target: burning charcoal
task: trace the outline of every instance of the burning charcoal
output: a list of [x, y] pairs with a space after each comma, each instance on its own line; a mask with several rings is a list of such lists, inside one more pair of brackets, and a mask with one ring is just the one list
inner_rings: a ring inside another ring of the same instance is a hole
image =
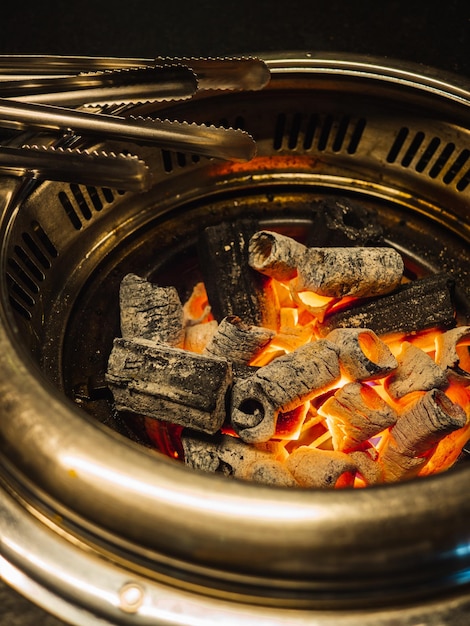
[[435, 327], [446, 329], [453, 328], [455, 324], [454, 306], [453, 299], [455, 281], [447, 274], [436, 274], [400, 286], [394, 293], [377, 298], [372, 301], [360, 303], [345, 310], [328, 315], [319, 330], [324, 337], [333, 329], [342, 327], [369, 328], [379, 335], [396, 332], [403, 333], [409, 333]]
[[238, 316], [228, 316], [221, 321], [216, 332], [204, 350], [204, 354], [224, 357], [233, 362], [247, 364], [268, 344], [275, 335], [273, 330], [247, 325]]
[[[438, 365], [445, 369], [454, 378], [466, 380], [470, 379], [470, 359], [468, 349], [470, 342], [470, 326], [462, 326], [450, 330], [438, 336], [435, 341], [436, 345], [436, 361]], [[461, 362], [462, 354], [465, 354], [466, 359], [465, 368]], [[459, 354], [460, 343], [465, 349], [466, 353]]]
[[377, 379], [387, 375], [396, 368], [398, 364], [389, 347], [370, 329], [342, 328], [331, 331], [325, 338], [337, 346], [341, 367], [352, 380], [361, 381]]
[[289, 237], [270, 231], [259, 231], [253, 235], [249, 243], [249, 265], [254, 269], [262, 273], [281, 281], [286, 281], [296, 277], [298, 264], [306, 251], [306, 247]]
[[238, 316], [248, 324], [277, 330], [279, 324], [276, 297], [269, 279], [248, 267], [248, 245], [250, 238], [257, 229], [259, 223], [248, 220], [241, 220], [234, 223], [224, 223], [206, 228], [201, 234], [199, 240], [199, 259], [209, 300], [214, 317], [219, 322], [225, 317], [232, 315]]
[[314, 207], [314, 214], [312, 226], [308, 234], [307, 243], [308, 247], [372, 246], [383, 245], [383, 230], [378, 222], [377, 213], [347, 199], [330, 197], [320, 201]]
[[213, 434], [219, 430], [225, 418], [225, 397], [232, 380], [231, 366], [225, 359], [194, 354], [184, 350], [142, 340], [128, 340], [119, 338], [114, 340], [113, 348], [109, 359], [106, 379], [112, 392], [117, 410], [125, 410]]
[[293, 287], [298, 291], [310, 290], [320, 295], [339, 298], [344, 296], [367, 297], [377, 296], [393, 291], [400, 283], [403, 275], [404, 265], [401, 255], [394, 248], [384, 247], [374, 247], [336, 248], [310, 248], [298, 267], [298, 275]]
[[301, 446], [291, 453], [286, 462], [286, 466], [300, 486], [305, 487], [331, 488], [338, 487], [352, 486], [357, 468], [350, 456], [341, 452], [317, 449], [306, 446]]
[[319, 408], [319, 413], [325, 417], [332, 436], [334, 450], [347, 451], [355, 449], [363, 442], [394, 424], [397, 419], [397, 414], [379, 395], [372, 387], [355, 382], [344, 385]]
[[389, 247], [309, 248], [288, 238], [269, 231], [259, 231], [251, 238], [249, 263], [256, 270], [278, 280], [295, 279], [293, 286], [296, 291], [311, 291], [322, 296], [332, 297], [355, 296], [377, 296], [394, 290], [400, 283], [403, 275], [404, 265], [401, 255], [395, 250]]
[[433, 389], [425, 394], [414, 404], [402, 414], [391, 430], [383, 448], [380, 453], [379, 461], [383, 467], [384, 481], [392, 481], [411, 477], [417, 474], [422, 466], [426, 463], [428, 454], [441, 439], [448, 434], [466, 425], [466, 412], [457, 404], [451, 401], [445, 393], [437, 389]]
[[127, 339], [139, 338], [169, 344], [167, 345], [182, 347], [184, 335], [183, 308], [175, 287], [159, 287], [134, 274], [127, 274], [122, 280], [120, 287], [120, 322], [122, 336]]
[[397, 356], [398, 366], [394, 373], [386, 380], [386, 390], [393, 399], [398, 399], [414, 391], [429, 391], [434, 388], [442, 388], [448, 384], [447, 374], [442, 368], [438, 366], [428, 354], [419, 348], [408, 342], [403, 342], [400, 354]]
[[367, 485], [374, 485], [383, 482], [383, 474], [381, 466], [377, 461], [377, 454], [375, 453], [373, 458], [371, 450], [355, 451], [348, 453], [352, 461], [357, 467], [357, 471]]
[[232, 426], [243, 440], [249, 442], [263, 442], [268, 440], [275, 434], [277, 420], [279, 413], [289, 411], [331, 387], [341, 377], [336, 347], [330, 341], [318, 340], [307, 344], [286, 355], [277, 358], [265, 366], [259, 368], [252, 376], [235, 382], [232, 390], [231, 413]]
[[254, 482], [263, 484], [287, 487], [298, 487], [299, 485], [285, 465], [279, 461], [274, 459], [260, 459], [248, 464], [240, 474], [240, 478]]
[[271, 449], [267, 448], [259, 448], [245, 443], [236, 437], [228, 435], [223, 435], [208, 437], [204, 435], [185, 430], [182, 435], [182, 441], [185, 464], [192, 468], [208, 472], [218, 473], [241, 478], [245, 476], [248, 467], [257, 462], [268, 463], [276, 461], [275, 446]]

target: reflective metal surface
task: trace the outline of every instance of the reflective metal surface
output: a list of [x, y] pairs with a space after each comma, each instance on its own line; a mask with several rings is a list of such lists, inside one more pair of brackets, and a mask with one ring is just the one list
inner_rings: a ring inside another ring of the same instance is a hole
[[[468, 615], [470, 552], [470, 503], [466, 495], [469, 467], [424, 480], [353, 491], [305, 491], [263, 487], [192, 472], [176, 462], [125, 439], [73, 402], [74, 373], [82, 367], [81, 352], [88, 350], [85, 360], [103, 363], [103, 338], [94, 354], [83, 336], [100, 332], [93, 319], [77, 320], [77, 310], [99, 316], [89, 302], [130, 263], [150, 271], [148, 243], [161, 255], [187, 250], [201, 220], [216, 220], [245, 211], [257, 211], [267, 220], [302, 222], [301, 205], [324, 193], [343, 192], [378, 205], [392, 235], [416, 267], [451, 269], [457, 259], [463, 304], [461, 315], [466, 317], [469, 227], [467, 164], [462, 156], [470, 135], [470, 92], [445, 77], [423, 77], [416, 71], [361, 59], [331, 59], [297, 56], [267, 60], [274, 76], [268, 88], [255, 94], [206, 95], [163, 111], [199, 121], [209, 116], [240, 119], [257, 140], [258, 158], [243, 164], [195, 160], [175, 154], [147, 152], [160, 181], [144, 195], [80, 191], [92, 204], [81, 205], [76, 191], [56, 183], [44, 183], [25, 196], [19, 208], [11, 200], [2, 217], [0, 373], [0, 432], [2, 463], [2, 569], [11, 584], [47, 607], [53, 596], [60, 599], [59, 614], [78, 624], [98, 624], [101, 618], [122, 623], [172, 623], [360, 624], [425, 623]], [[439, 146], [424, 165], [424, 154], [433, 137], [439, 138]], [[443, 148], [452, 143], [452, 155], [438, 168]], [[100, 333], [106, 336], [112, 323], [106, 316]], [[6, 198], [17, 183], [4, 179]], [[173, 230], [182, 221], [184, 238]], [[18, 266], [30, 277], [25, 283]], [[148, 113], [144, 105], [135, 113]]]

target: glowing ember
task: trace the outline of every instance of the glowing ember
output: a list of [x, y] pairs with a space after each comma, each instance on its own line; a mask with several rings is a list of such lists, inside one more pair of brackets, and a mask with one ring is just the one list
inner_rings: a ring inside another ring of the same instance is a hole
[[[183, 353], [197, 353], [207, 371], [207, 383], [214, 381], [213, 370], [222, 359], [233, 369], [233, 381], [229, 383], [230, 371], [219, 374], [229, 389], [231, 406], [217, 435], [188, 432], [183, 421], [179, 427], [164, 424], [166, 417], [145, 418], [147, 434], [161, 450], [195, 468], [271, 484], [306, 487], [361, 487], [447, 471], [457, 460], [470, 436], [470, 327], [446, 328], [449, 313], [444, 310], [443, 326], [403, 332], [390, 325], [390, 332], [380, 333], [360, 324], [362, 313], [349, 314], [356, 304], [365, 302], [364, 319], [370, 321], [372, 299], [367, 303], [366, 287], [386, 299], [378, 305], [381, 328], [388, 304], [404, 304], [400, 314], [406, 318], [416, 295], [403, 280], [397, 288], [397, 272], [401, 271], [395, 252], [378, 248], [371, 252], [361, 248], [356, 258], [353, 249], [340, 252], [343, 273], [352, 267], [343, 298], [340, 278], [328, 251], [328, 282], [323, 280], [321, 267], [316, 261], [314, 277], [302, 256], [326, 256], [283, 237], [264, 232], [255, 234], [255, 266], [270, 277], [265, 284], [276, 312], [268, 318], [278, 320], [277, 328], [263, 328], [231, 314], [218, 322], [214, 318], [204, 284], [199, 282], [177, 315], [182, 318], [183, 346], [155, 351], [154, 359], [170, 358], [182, 368], [187, 365]], [[447, 306], [447, 278], [432, 278], [425, 291], [440, 293]], [[138, 392], [153, 385], [152, 381], [140, 380], [133, 386], [126, 378], [124, 396], [129, 389], [133, 404]], [[354, 324], [330, 328], [330, 320], [346, 312]], [[144, 352], [154, 354], [150, 349], [133, 344], [132, 368]], [[379, 267], [369, 276], [364, 270], [364, 259], [376, 259]], [[215, 413], [204, 407], [205, 397], [194, 404], [199, 413]], [[119, 374], [108, 368], [108, 380], [119, 386]], [[308, 288], [309, 282], [322, 285], [321, 295]], [[197, 389], [185, 391], [190, 407]], [[298, 266], [309, 279], [299, 281]], [[182, 394], [173, 388], [168, 394], [172, 398]], [[220, 392], [212, 391], [220, 408]], [[114, 389], [115, 397], [122, 395], [122, 388]], [[277, 251], [285, 244], [285, 258]], [[415, 290], [421, 296], [422, 283]], [[156, 367], [146, 362], [147, 369]]]

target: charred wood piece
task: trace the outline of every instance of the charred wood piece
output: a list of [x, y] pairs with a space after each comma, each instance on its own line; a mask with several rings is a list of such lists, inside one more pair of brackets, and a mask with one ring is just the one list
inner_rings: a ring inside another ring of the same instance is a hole
[[183, 307], [176, 289], [172, 287], [160, 287], [134, 274], [127, 274], [121, 281], [119, 296], [121, 335], [127, 339], [139, 338], [152, 341], [165, 343], [172, 346], [182, 347], [184, 340], [184, 330]]
[[330, 388], [340, 378], [340, 370], [337, 349], [330, 341], [319, 340], [307, 344], [286, 355], [277, 358], [265, 366], [261, 367], [250, 377], [235, 381], [232, 389], [231, 410], [231, 420], [234, 430], [245, 442], [264, 442], [269, 440], [275, 433], [279, 413], [289, 411]]
[[249, 248], [249, 264], [256, 270], [278, 280], [295, 279], [293, 288], [297, 291], [311, 291], [322, 296], [341, 298], [345, 296], [370, 297], [388, 293], [400, 284], [404, 269], [403, 259], [397, 251], [390, 247], [308, 248], [286, 237], [270, 231], [259, 231], [251, 238]]
[[114, 340], [112, 352], [109, 358], [106, 379], [112, 392], [117, 410], [124, 410], [209, 433], [217, 432], [225, 420], [226, 412], [225, 404], [227, 391], [232, 382], [232, 371], [229, 362], [224, 359], [189, 353], [188, 351], [142, 340], [129, 340], [118, 338]]
[[238, 316], [248, 324], [277, 330], [279, 325], [279, 316], [276, 304], [276, 298], [269, 279], [251, 268], [248, 263], [248, 245], [251, 237], [258, 228], [258, 222], [250, 220], [242, 220], [232, 223], [227, 222], [205, 228], [199, 236], [198, 247], [198, 254], [208, 298], [214, 318], [219, 322], [224, 318], [231, 315]]
[[459, 405], [455, 403], [441, 390], [435, 389], [427, 392], [407, 410], [400, 417], [396, 423], [390, 430], [389, 435], [380, 454], [379, 461], [382, 466], [385, 482], [394, 481], [414, 476], [427, 461], [427, 457], [437, 443], [445, 436], [465, 426], [466, 420], [466, 413]]
[[257, 460], [247, 465], [243, 472], [240, 474], [240, 478], [261, 484], [286, 487], [296, 487], [300, 486], [284, 463], [274, 459]]
[[237, 438], [229, 435], [210, 437], [188, 431], [184, 431], [182, 435], [182, 441], [185, 463], [188, 467], [211, 473], [219, 473], [224, 475], [251, 481], [286, 486], [297, 486], [296, 482], [285, 466], [276, 458], [275, 449], [261, 448], [248, 444]]
[[242, 364], [249, 364], [251, 360], [261, 352], [271, 340], [275, 336], [275, 332], [270, 329], [262, 328], [246, 324], [238, 316], [228, 316], [221, 321], [216, 332], [206, 346], [203, 353], [208, 355], [224, 357], [230, 361]]
[[356, 382], [352, 382], [345, 385], [319, 407], [319, 413], [325, 417], [332, 436], [332, 442], [335, 450], [347, 452], [358, 448], [363, 442], [396, 423], [398, 417], [396, 411], [384, 401], [372, 387]]
[[385, 387], [390, 397], [396, 400], [414, 391], [429, 391], [435, 388], [444, 388], [448, 383], [448, 378], [446, 372], [425, 352], [419, 348], [408, 342], [402, 342], [401, 350], [397, 357], [398, 366], [396, 369], [385, 382]]
[[436, 327], [442, 329], [449, 329], [455, 326], [455, 315], [454, 296], [455, 280], [446, 273], [433, 275], [402, 285], [393, 293], [376, 298], [372, 301], [362, 302], [349, 308], [326, 316], [325, 320], [318, 329], [324, 337], [333, 329], [349, 327], [372, 329], [377, 335], [383, 335], [391, 333], [409, 333]]
[[[458, 380], [470, 381], [470, 358], [468, 346], [470, 345], [470, 326], [462, 326], [450, 330], [438, 336], [435, 341], [436, 347], [436, 362], [440, 367], [444, 368], [451, 377]], [[463, 359], [460, 350], [465, 350], [465, 359]], [[465, 366], [462, 362], [465, 361]]]
[[271, 231], [259, 231], [251, 237], [249, 244], [249, 263], [251, 267], [261, 273], [281, 281], [287, 281], [296, 277], [301, 258], [305, 255], [307, 248], [302, 244], [290, 237]]
[[337, 347], [341, 366], [350, 379], [357, 381], [373, 380], [388, 375], [398, 366], [398, 362], [387, 345], [370, 329], [342, 328], [331, 331], [325, 338]]
[[285, 463], [287, 468], [301, 487], [330, 488], [352, 486], [357, 469], [356, 465], [350, 456], [342, 452], [325, 450], [301, 446], [292, 452]]
[[380, 246], [384, 244], [383, 229], [378, 220], [377, 212], [368, 209], [363, 206], [348, 199], [331, 197], [320, 201], [313, 206], [313, 222], [307, 237], [307, 246], [314, 247]]
[[383, 482], [383, 472], [381, 466], [377, 461], [377, 455], [370, 450], [359, 450], [349, 453], [350, 458], [357, 468], [357, 473], [364, 481], [368, 485], [374, 485]]

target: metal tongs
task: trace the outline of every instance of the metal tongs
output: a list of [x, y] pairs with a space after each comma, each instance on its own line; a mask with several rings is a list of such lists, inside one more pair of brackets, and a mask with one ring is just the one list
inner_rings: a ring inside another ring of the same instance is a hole
[[[40, 57], [23, 55], [10, 57], [0, 56], [0, 127], [21, 131], [37, 130], [58, 133], [59, 137], [74, 134], [85, 137], [92, 137], [102, 142], [114, 140], [157, 146], [164, 149], [191, 153], [195, 155], [238, 161], [248, 161], [255, 155], [256, 147], [253, 137], [241, 130], [193, 123], [108, 114], [96, 112], [96, 106], [186, 98], [190, 98], [200, 89], [262, 89], [269, 80], [269, 70], [260, 59], [111, 59], [87, 57]], [[118, 188], [125, 190], [145, 190], [151, 185], [152, 177], [144, 161], [135, 156], [109, 154], [106, 150], [92, 153], [75, 149], [22, 146], [16, 147], [0, 145], [0, 172], [42, 179], [58, 180]], [[77, 110], [78, 106], [92, 103], [95, 108]]]

